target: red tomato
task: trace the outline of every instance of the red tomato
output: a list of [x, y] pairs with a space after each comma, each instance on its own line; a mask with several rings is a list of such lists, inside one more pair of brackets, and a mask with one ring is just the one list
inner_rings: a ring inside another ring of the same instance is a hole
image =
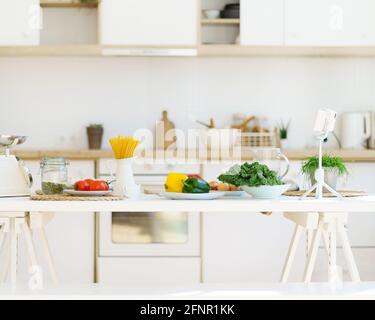
[[75, 190], [82, 191], [90, 191], [90, 183], [86, 182], [88, 181], [82, 180], [77, 182], [76, 182], [74, 186], [75, 188]]
[[96, 180], [90, 179], [87, 179], [83, 180], [90, 184], [94, 182]]
[[107, 182], [103, 181], [93, 181], [90, 185], [90, 191], [107, 191], [109, 190], [109, 186], [108, 186]]

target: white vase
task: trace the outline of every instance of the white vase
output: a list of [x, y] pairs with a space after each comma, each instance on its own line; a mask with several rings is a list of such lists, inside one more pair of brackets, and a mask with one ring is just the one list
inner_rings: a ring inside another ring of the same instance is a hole
[[289, 147], [289, 139], [280, 139], [280, 148], [283, 149], [288, 149]]
[[135, 158], [128, 158], [126, 159], [121, 159], [116, 161], [117, 165], [116, 176], [116, 180], [114, 190], [114, 195], [122, 197], [134, 198], [139, 196], [141, 192], [140, 190], [140, 186], [135, 183], [132, 167]]

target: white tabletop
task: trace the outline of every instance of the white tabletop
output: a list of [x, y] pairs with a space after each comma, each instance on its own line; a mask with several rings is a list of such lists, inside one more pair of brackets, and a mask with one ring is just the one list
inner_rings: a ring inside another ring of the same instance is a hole
[[312, 198], [302, 200], [297, 197], [282, 197], [276, 200], [257, 200], [247, 196], [235, 198], [225, 198], [214, 200], [170, 200], [154, 195], [144, 195], [137, 199], [127, 199], [119, 201], [33, 201], [29, 199], [21, 198], [9, 198], [0, 200], [0, 212], [107, 212], [141, 212], [180, 211], [199, 212], [309, 212], [313, 211], [318, 212], [375, 212], [375, 196], [368, 196], [353, 198], [345, 198], [341, 200], [336, 198], [330, 198], [319, 200]]

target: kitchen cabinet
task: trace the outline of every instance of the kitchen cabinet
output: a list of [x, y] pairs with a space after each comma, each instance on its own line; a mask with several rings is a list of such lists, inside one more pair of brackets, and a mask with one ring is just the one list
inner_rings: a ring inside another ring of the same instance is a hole
[[41, 15], [40, 11], [39, 0], [20, 0], [14, 1], [0, 0], [0, 46], [9, 46], [32, 45], [38, 45], [39, 41], [40, 19]]
[[248, 0], [246, 1], [241, 1], [241, 16], [240, 33], [241, 45], [266, 45], [281, 46], [284, 42], [284, 0]]
[[[94, 278], [94, 246], [95, 242], [94, 227], [94, 217], [93, 213], [60, 213], [56, 212], [53, 220], [46, 226], [46, 231], [51, 250], [54, 260], [60, 283], [67, 283], [88, 284], [93, 282]], [[71, 161], [69, 167], [69, 176], [72, 182], [81, 178], [90, 177], [94, 176], [94, 161]], [[39, 169], [39, 161], [26, 161], [25, 163], [30, 169], [34, 178], [33, 192], [41, 187]], [[35, 242], [37, 253], [42, 252], [39, 246], [38, 235], [35, 235]], [[22, 269], [26, 270], [26, 261], [22, 260]], [[45, 278], [49, 282], [49, 273], [46, 271]], [[42, 266], [46, 266], [46, 261], [41, 260]], [[26, 254], [20, 254], [21, 257], [26, 256]], [[44, 258], [40, 254], [38, 258]], [[22, 246], [24, 241], [21, 241]]]
[[193, 0], [102, 0], [99, 5], [100, 33], [100, 41], [102, 45], [168, 46], [196, 46], [197, 42], [198, 10], [198, 0]]
[[372, 0], [285, 0], [285, 44], [288, 46], [370, 46], [375, 44], [375, 2]]

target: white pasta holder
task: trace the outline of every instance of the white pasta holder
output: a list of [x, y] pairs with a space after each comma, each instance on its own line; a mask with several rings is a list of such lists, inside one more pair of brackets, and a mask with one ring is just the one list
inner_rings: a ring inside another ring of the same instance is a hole
[[114, 187], [114, 195], [122, 197], [132, 198], [136, 198], [140, 196], [141, 192], [141, 187], [135, 183], [134, 175], [133, 170], [133, 164], [136, 157], [120, 159], [116, 159], [116, 179]]

